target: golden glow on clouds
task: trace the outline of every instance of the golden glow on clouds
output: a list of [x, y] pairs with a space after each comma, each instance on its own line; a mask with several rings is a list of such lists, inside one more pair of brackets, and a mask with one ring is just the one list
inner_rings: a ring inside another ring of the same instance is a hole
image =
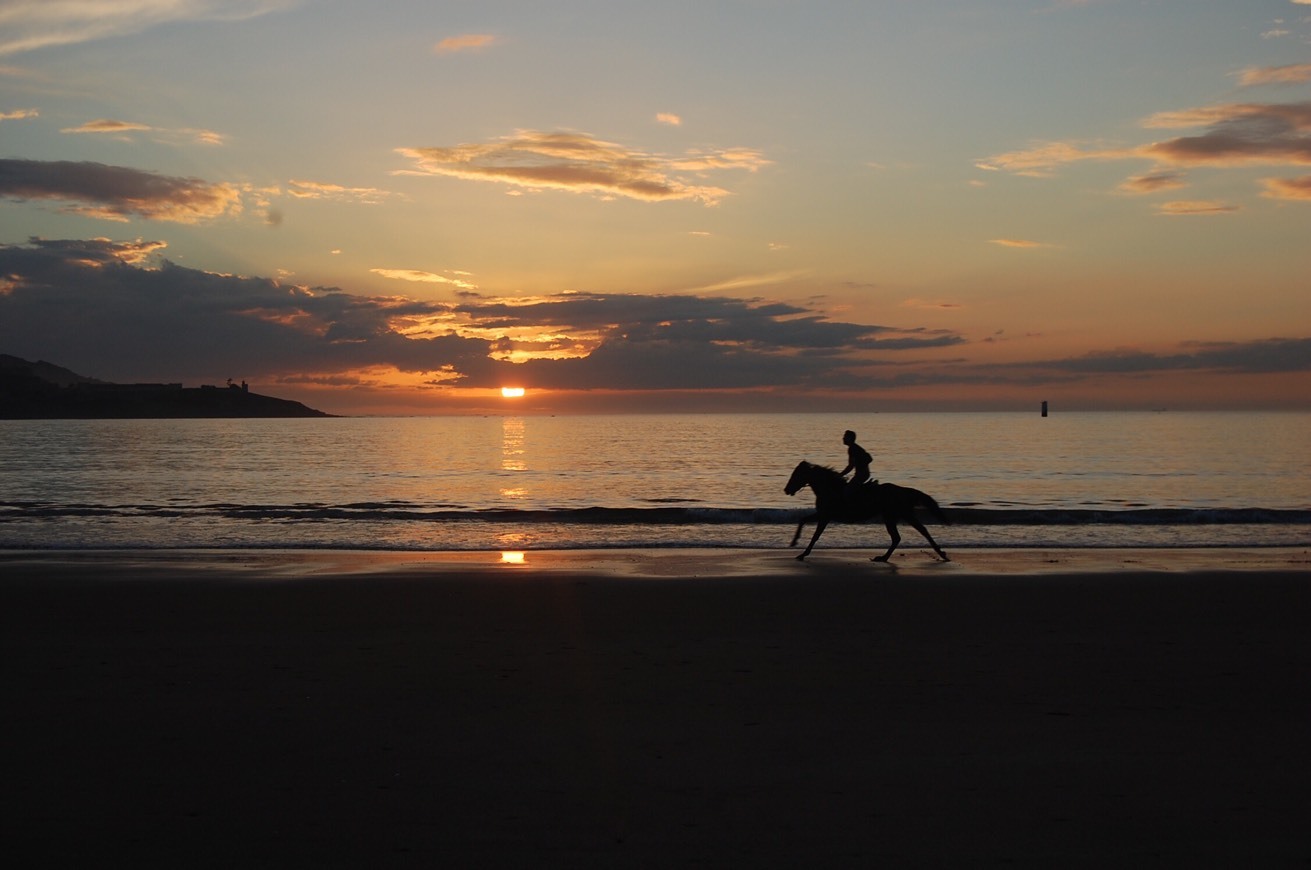
[[470, 143], [446, 147], [399, 148], [396, 152], [414, 161], [417, 169], [404, 174], [432, 174], [470, 180], [497, 182], [531, 190], [561, 190], [608, 198], [619, 197], [651, 202], [685, 199], [713, 206], [731, 193], [723, 188], [698, 182], [702, 174], [718, 170], [744, 170], [752, 173], [771, 163], [758, 151], [741, 147], [719, 150], [694, 150], [675, 158], [645, 152], [576, 132], [523, 130], [487, 143]]
[[297, 199], [329, 199], [343, 201], [353, 201], [369, 204], [376, 204], [391, 194], [376, 188], [364, 187], [349, 187], [337, 184], [292, 179], [288, 183], [288, 194]]
[[456, 270], [452, 270], [449, 274], [456, 277], [448, 276], [421, 270], [399, 269], [373, 268], [371, 272], [390, 279], [421, 283], [448, 284], [464, 289], [476, 289], [476, 285], [466, 280], [470, 273]]
[[61, 133], [76, 134], [108, 135], [124, 141], [131, 141], [129, 134], [150, 132], [160, 141], [175, 140], [180, 137], [197, 144], [212, 145], [224, 145], [227, 137], [220, 133], [207, 129], [181, 128], [173, 130], [149, 126], [142, 123], [103, 118], [87, 122], [78, 126], [62, 128]]
[[63, 128], [60, 132], [78, 134], [103, 133], [118, 133], [138, 131], [149, 131], [151, 127], [143, 124], [105, 119], [99, 119], [88, 122], [76, 127]]

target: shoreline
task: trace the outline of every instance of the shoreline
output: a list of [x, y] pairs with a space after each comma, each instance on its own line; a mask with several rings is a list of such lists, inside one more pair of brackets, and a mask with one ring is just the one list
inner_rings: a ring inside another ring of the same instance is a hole
[[1106, 550], [954, 551], [948, 564], [912, 547], [888, 566], [869, 562], [870, 550], [818, 550], [803, 564], [789, 550], [527, 551], [524, 563], [501, 562], [501, 552], [196, 551], [0, 552], [0, 638], [9, 703], [1, 796], [8, 850], [25, 866], [95, 865], [178, 866], [782, 867], [809, 866], [1305, 866], [1311, 857], [1304, 807], [1311, 804], [1311, 556], [1305, 548], [1181, 551]]
[[946, 577], [1213, 571], [1232, 572], [1311, 572], [1311, 547], [1269, 546], [1265, 547], [1095, 548], [952, 548], [951, 561], [943, 562], [921, 547], [903, 547], [888, 564], [872, 562], [873, 548], [820, 548], [803, 562], [795, 560], [799, 549], [677, 548], [550, 550], [474, 550], [444, 551], [320, 549], [214, 549], [0, 550], [0, 569], [7, 575], [24, 574], [45, 575], [51, 572], [166, 575], [171, 572], [242, 576], [266, 574], [273, 578], [304, 576], [414, 575], [504, 577], [516, 574], [581, 574], [630, 579], [744, 577], [799, 578], [858, 572], [871, 578], [903, 576]]

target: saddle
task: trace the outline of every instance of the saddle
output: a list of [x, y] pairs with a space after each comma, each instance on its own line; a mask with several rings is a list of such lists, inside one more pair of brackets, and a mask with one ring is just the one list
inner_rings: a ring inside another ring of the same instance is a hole
[[858, 506], [865, 503], [875, 487], [881, 485], [877, 479], [871, 479], [854, 486], [849, 483], [843, 491], [843, 502], [850, 506]]

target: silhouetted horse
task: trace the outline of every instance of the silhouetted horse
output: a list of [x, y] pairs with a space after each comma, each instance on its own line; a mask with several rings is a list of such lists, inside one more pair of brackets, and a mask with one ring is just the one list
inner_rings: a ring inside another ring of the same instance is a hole
[[909, 524], [923, 536], [942, 560], [949, 561], [948, 557], [913, 513], [917, 506], [926, 508], [942, 522], [950, 522], [934, 499], [918, 490], [893, 484], [873, 482], [859, 485], [848, 491], [845, 479], [834, 469], [801, 461], [785, 486], [785, 494], [793, 495], [805, 486], [810, 486], [816, 498], [816, 512], [802, 518], [789, 546], [795, 546], [806, 523], [812, 520], [816, 521], [816, 529], [808, 545], [796, 559], [805, 560], [829, 522], [865, 522], [882, 515], [892, 542], [886, 552], [873, 561], [887, 562], [902, 539], [897, 528], [898, 521]]

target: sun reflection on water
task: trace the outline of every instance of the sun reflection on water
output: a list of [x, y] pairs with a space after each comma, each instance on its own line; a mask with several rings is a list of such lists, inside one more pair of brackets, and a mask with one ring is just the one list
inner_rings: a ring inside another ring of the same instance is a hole
[[526, 470], [526, 463], [524, 458], [525, 422], [522, 417], [507, 417], [502, 420], [502, 457], [501, 466], [503, 471], [521, 471]]

